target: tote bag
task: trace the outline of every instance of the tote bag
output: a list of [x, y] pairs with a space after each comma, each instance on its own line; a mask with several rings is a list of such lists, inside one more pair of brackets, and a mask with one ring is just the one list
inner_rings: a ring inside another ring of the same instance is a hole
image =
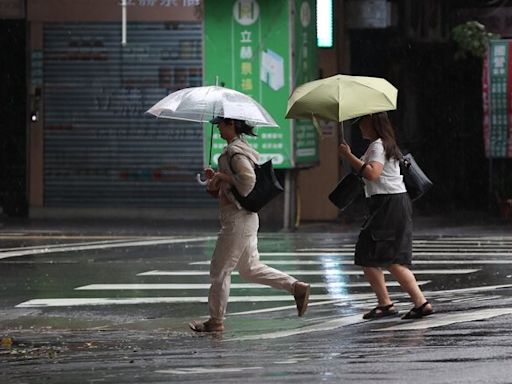
[[343, 178], [337, 185], [334, 190], [330, 193], [328, 197], [330, 201], [342, 211], [348, 208], [358, 197], [364, 193], [364, 182], [362, 178], [362, 173], [366, 167], [368, 163], [364, 163], [363, 165], [357, 173], [350, 173]]
[[349, 173], [340, 181], [328, 197], [331, 202], [342, 211], [348, 208], [359, 196], [363, 194], [364, 190], [364, 183], [361, 177], [357, 174], [353, 173]]
[[[284, 191], [276, 176], [272, 164], [272, 159], [260, 165], [253, 162], [256, 179], [255, 186], [247, 196], [242, 196], [235, 187], [231, 188], [231, 191], [236, 199], [244, 209], [253, 212], [257, 212], [278, 195]], [[237, 153], [230, 158], [229, 163], [230, 168], [233, 174], [235, 174], [231, 164], [232, 158], [236, 155], [241, 155], [249, 158], [241, 153]]]
[[432, 182], [421, 169], [416, 162], [412, 154], [409, 153], [403, 156], [399, 164], [404, 183], [406, 187], [408, 193], [412, 201], [414, 201], [418, 199], [433, 186]]

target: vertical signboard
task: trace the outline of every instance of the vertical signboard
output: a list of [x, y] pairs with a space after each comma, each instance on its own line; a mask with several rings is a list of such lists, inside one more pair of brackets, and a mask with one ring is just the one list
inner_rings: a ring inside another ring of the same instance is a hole
[[[204, 4], [204, 85], [219, 85], [234, 89], [250, 96], [258, 102], [272, 115], [279, 127], [257, 127], [257, 138], [248, 138], [249, 143], [260, 153], [262, 162], [272, 158], [275, 168], [293, 168], [297, 166], [295, 141], [292, 132], [292, 121], [284, 118], [288, 98], [291, 91], [291, 79], [296, 79], [291, 67], [297, 67], [296, 63], [291, 63], [292, 41], [299, 41], [293, 33], [295, 27], [291, 4], [287, 1], [227, 0], [206, 0]], [[212, 165], [217, 167], [217, 159], [226, 143], [220, 137], [216, 128], [212, 128], [210, 124], [206, 124], [204, 137], [205, 155], [205, 163], [209, 163], [211, 131], [213, 132]], [[299, 159], [310, 159], [311, 155], [307, 135], [301, 135], [304, 139], [300, 146], [302, 155]], [[313, 32], [315, 27], [313, 18], [309, 25], [313, 25]], [[305, 65], [315, 65], [308, 61], [304, 61]]]
[[[316, 72], [317, 68], [316, 57], [316, 6], [314, 0], [294, 0], [295, 4], [294, 20], [295, 28], [294, 81], [294, 87], [316, 79]], [[297, 120], [295, 123], [295, 148], [296, 160], [298, 164], [310, 164], [315, 163], [318, 159], [318, 133], [312, 124], [311, 120]]]
[[[265, 2], [253, 0], [205, 0], [204, 25], [204, 80], [206, 85], [220, 85], [237, 90], [250, 96], [257, 101], [272, 115], [279, 127], [257, 127], [257, 138], [247, 138], [251, 145], [260, 153], [262, 162], [272, 157], [274, 167], [279, 168], [290, 168], [292, 164], [292, 149], [290, 137], [290, 121], [283, 119], [289, 87], [288, 16], [288, 7], [285, 2]], [[218, 158], [225, 144], [214, 127], [212, 158], [212, 165], [216, 166]], [[211, 129], [210, 124], [206, 124], [205, 133], [205, 157], [209, 156], [210, 135]], [[208, 163], [208, 157], [204, 161]]]
[[512, 90], [512, 80], [510, 75], [512, 68], [512, 64], [510, 59], [512, 47], [511, 41], [506, 40], [499, 40], [491, 42], [488, 54], [484, 64], [483, 89], [483, 108], [484, 116], [483, 127], [486, 156], [492, 158], [503, 158], [512, 157], [512, 110], [510, 94]]

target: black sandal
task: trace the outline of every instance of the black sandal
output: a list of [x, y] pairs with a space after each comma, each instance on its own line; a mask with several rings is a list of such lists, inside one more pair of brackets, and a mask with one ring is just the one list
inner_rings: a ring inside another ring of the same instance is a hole
[[433, 314], [434, 312], [432, 308], [426, 309], [426, 305], [430, 304], [427, 300], [426, 302], [421, 305], [421, 306], [416, 308], [416, 307], [413, 308], [403, 316], [402, 317], [403, 320], [410, 319], [416, 319]]
[[394, 316], [398, 314], [398, 312], [393, 308], [394, 304], [392, 303], [388, 305], [378, 306], [375, 307], [375, 308], [368, 312], [363, 315], [363, 319], [376, 319], [389, 316]]

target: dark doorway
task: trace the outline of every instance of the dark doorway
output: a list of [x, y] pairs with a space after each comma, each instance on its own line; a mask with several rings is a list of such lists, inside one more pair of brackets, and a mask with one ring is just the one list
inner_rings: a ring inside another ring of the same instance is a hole
[[0, 24], [0, 116], [0, 205], [5, 215], [23, 217], [28, 215], [27, 193], [26, 128], [26, 21], [2, 20]]
[[[482, 67], [481, 60], [470, 58], [463, 60], [455, 60], [455, 47], [449, 42], [438, 43], [407, 41], [395, 31], [360, 30], [351, 33], [352, 73], [359, 75], [385, 77], [399, 89], [398, 109], [389, 114], [395, 126], [399, 143], [404, 151], [411, 151], [422, 168], [434, 182], [435, 187], [414, 205], [429, 212], [445, 212], [449, 210], [486, 210], [489, 204], [488, 185], [488, 164], [484, 155], [482, 125], [482, 98], [481, 79]], [[367, 145], [356, 133], [354, 146], [359, 153]]]

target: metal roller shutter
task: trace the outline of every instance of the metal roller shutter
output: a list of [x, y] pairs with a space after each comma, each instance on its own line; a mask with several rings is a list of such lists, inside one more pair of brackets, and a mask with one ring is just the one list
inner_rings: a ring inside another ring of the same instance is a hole
[[50, 23], [44, 29], [43, 78], [44, 118], [44, 202], [47, 207], [81, 206], [136, 207], [157, 207], [174, 208], [212, 206], [214, 202], [195, 181], [194, 174], [202, 168], [202, 131], [201, 124], [157, 119], [143, 113], [152, 105], [172, 91], [185, 87], [202, 85], [202, 28], [200, 23], [129, 23], [128, 44], [124, 49], [120, 44], [121, 32], [119, 23]]

